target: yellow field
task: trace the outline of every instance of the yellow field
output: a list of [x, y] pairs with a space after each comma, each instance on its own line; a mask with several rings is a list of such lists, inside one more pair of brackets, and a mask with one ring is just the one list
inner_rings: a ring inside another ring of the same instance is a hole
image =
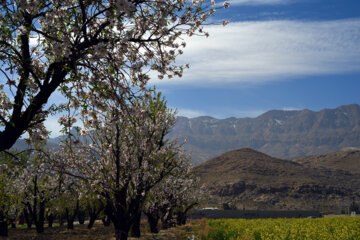
[[203, 234], [202, 239], [217, 240], [258, 240], [262, 239], [279, 240], [333, 240], [360, 240], [360, 217], [330, 217], [328, 218], [306, 219], [256, 219], [252, 220], [236, 219], [207, 220], [206, 226], [203, 230]]

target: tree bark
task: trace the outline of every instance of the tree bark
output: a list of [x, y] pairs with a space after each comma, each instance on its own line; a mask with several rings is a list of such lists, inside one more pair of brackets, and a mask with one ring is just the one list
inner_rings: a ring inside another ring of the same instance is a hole
[[104, 211], [104, 216], [102, 220], [104, 226], [110, 226], [111, 222], [111, 215], [113, 210], [111, 208], [110, 203], [106, 203]]
[[130, 228], [128, 225], [129, 224], [118, 222], [114, 222], [115, 232], [115, 236], [116, 240], [126, 240], [128, 239], [128, 235]]
[[62, 226], [64, 225], [64, 215], [62, 214], [60, 214], [59, 219], [59, 225]]
[[[14, 110], [11, 117], [11, 121], [6, 123], [4, 130], [0, 131], [0, 152], [10, 149], [15, 143], [18, 138], [28, 129], [31, 122], [38, 113], [42, 108], [42, 107], [48, 100], [51, 95], [64, 80], [67, 73], [67, 71], [63, 66], [58, 64], [58, 66], [53, 67], [53, 73], [51, 74], [52, 80], [47, 84], [43, 86], [27, 107], [24, 112], [18, 112], [24, 104], [19, 96], [24, 92], [16, 93], [15, 99]], [[26, 57], [26, 59], [30, 59], [30, 57]]]
[[8, 236], [8, 226], [6, 218], [1, 214], [0, 217], [0, 236]]
[[103, 204], [98, 208], [97, 208], [95, 203], [92, 207], [88, 202], [87, 209], [89, 216], [89, 223], [87, 227], [89, 229], [91, 229], [93, 226], [96, 220], [103, 208]]
[[24, 209], [24, 215], [28, 230], [29, 229], [31, 229], [32, 224], [33, 220], [26, 209]]
[[47, 218], [48, 222], [48, 227], [52, 227], [53, 225], [54, 217], [53, 213], [50, 213]]
[[74, 229], [74, 222], [76, 214], [76, 210], [75, 213], [71, 214], [69, 209], [67, 207], [66, 209], [66, 213], [67, 225], [67, 229]]
[[158, 226], [159, 216], [155, 215], [157, 214], [153, 214], [147, 213], [149, 214], [145, 214], [147, 215], [148, 221], [150, 228], [151, 233], [158, 233], [159, 231]]
[[173, 222], [174, 218], [173, 220], [173, 214], [171, 209], [168, 213], [161, 217], [162, 226], [162, 230], [163, 228], [164, 230], [170, 228], [170, 227], [174, 227], [176, 225]]
[[181, 211], [180, 210], [177, 214], [177, 223], [178, 225], [182, 225], [186, 224], [187, 216], [186, 218], [186, 213], [185, 213]]
[[110, 218], [108, 217], [110, 216], [105, 215], [103, 219], [102, 218], [103, 225], [107, 227], [108, 226], [110, 226], [111, 222]]
[[93, 226], [96, 220], [96, 218], [92, 216], [90, 216], [89, 222], [87, 226], [88, 229], [91, 229]]
[[141, 216], [141, 212], [139, 213], [135, 216], [134, 221], [131, 227], [131, 237], [140, 238], [141, 234], [140, 230]]
[[[39, 206], [39, 212], [37, 217], [36, 215], [36, 221], [35, 221], [37, 233], [42, 233], [44, 232], [45, 216], [45, 201], [41, 200]], [[35, 214], [37, 214], [36, 212]]]
[[85, 211], [79, 210], [77, 216], [78, 214], [78, 218], [79, 224], [82, 224], [80, 225], [84, 224], [85, 220]]

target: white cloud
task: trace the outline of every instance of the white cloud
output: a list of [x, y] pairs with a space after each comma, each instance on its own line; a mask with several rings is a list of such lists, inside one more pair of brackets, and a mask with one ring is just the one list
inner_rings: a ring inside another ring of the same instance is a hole
[[293, 107], [284, 107], [280, 110], [289, 111], [296, 111], [303, 110], [301, 108]]
[[219, 26], [210, 26], [205, 29], [211, 33], [209, 38], [195, 37], [187, 38], [187, 47], [183, 56], [177, 59], [177, 63], [190, 63], [190, 69], [185, 71], [184, 76], [180, 79], [151, 80], [157, 84], [193, 84], [206, 86], [208, 84], [225, 84], [230, 82], [253, 83], [261, 83], [269, 81], [279, 80], [302, 76], [349, 73], [354, 72], [360, 72], [360, 19], [346, 19], [348, 20], [325, 21], [270, 21], [248, 22], [234, 22], [225, 27]]
[[208, 115], [205, 112], [197, 110], [189, 109], [178, 108], [177, 110], [177, 114], [178, 116], [182, 116], [186, 117], [191, 118], [202, 116]]
[[254, 118], [266, 112], [268, 110], [258, 109], [253, 109], [241, 110], [232, 108], [212, 109], [208, 111], [203, 111], [199, 110], [189, 109], [179, 108], [177, 114], [178, 116], [182, 116], [190, 118], [194, 118], [202, 116], [210, 116], [219, 119], [224, 119], [230, 117], [243, 118], [247, 117]]
[[[63, 115], [61, 114], [56, 114], [58, 115], [51, 116], [47, 118], [44, 122], [44, 124], [47, 130], [51, 131], [50, 137], [52, 138], [57, 137], [64, 134], [59, 131], [63, 128], [62, 127], [58, 121], [59, 116]], [[79, 119], [78, 120], [74, 125], [75, 126], [82, 128], [83, 128], [83, 125]]]
[[44, 123], [45, 127], [50, 131], [51, 131], [51, 133], [50, 137], [56, 137], [62, 135], [60, 132], [61, 128], [60, 124], [58, 122], [58, 116], [51, 116], [46, 119]]
[[266, 112], [265, 110], [255, 109], [248, 109], [250, 110], [246, 110], [234, 111], [234, 115], [238, 118], [243, 118], [247, 117], [251, 118], [255, 118]]
[[287, 4], [291, 2], [290, 0], [230, 0], [231, 5], [274, 5], [283, 4]]

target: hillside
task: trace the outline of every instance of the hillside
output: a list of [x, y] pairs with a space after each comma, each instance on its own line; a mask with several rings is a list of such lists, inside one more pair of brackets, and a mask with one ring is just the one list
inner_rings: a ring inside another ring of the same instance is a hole
[[[291, 161], [274, 158], [262, 153], [248, 148], [244, 148], [228, 152], [207, 161], [196, 167], [197, 172], [209, 191], [209, 203], [218, 204], [226, 202], [237, 205], [240, 208], [245, 207], [251, 209], [282, 209], [323, 210], [339, 212], [349, 206], [353, 198], [360, 199], [360, 174], [355, 172], [351, 172], [336, 168], [315, 167], [301, 162]], [[360, 170], [359, 164], [356, 171]]]
[[349, 172], [355, 174], [360, 174], [360, 150], [354, 150], [350, 150], [339, 152], [335, 152], [318, 155], [314, 155], [303, 158], [295, 159], [292, 161], [309, 167], [319, 168], [341, 169]]
[[185, 145], [186, 150], [193, 153], [192, 158], [192, 162], [197, 164], [228, 151], [235, 149], [247, 147], [257, 150], [278, 158], [285, 159], [292, 159], [317, 154], [321, 154], [336, 151], [340, 151], [345, 148], [353, 147], [360, 148], [360, 106], [355, 104], [351, 105], [341, 106], [335, 109], [325, 109], [318, 112], [314, 112], [306, 109], [299, 111], [291, 111], [273, 110], [265, 113], [255, 118], [236, 118], [218, 119], [210, 117], [202, 117], [194, 118], [178, 117], [176, 124], [169, 136], [171, 138], [188, 139]]

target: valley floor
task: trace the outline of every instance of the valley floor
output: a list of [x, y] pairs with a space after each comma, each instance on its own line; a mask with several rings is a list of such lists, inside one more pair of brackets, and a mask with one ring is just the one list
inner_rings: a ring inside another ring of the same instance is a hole
[[[0, 240], [64, 240], [108, 240], [115, 239], [114, 234], [113, 226], [106, 227], [101, 223], [96, 223], [92, 229], [88, 230], [85, 225], [75, 225], [73, 230], [69, 230], [64, 226], [59, 226], [51, 228], [46, 228], [43, 234], [37, 234], [35, 229], [25, 229], [23, 228], [9, 229], [9, 237], [0, 237]], [[129, 237], [129, 240], [173, 240], [196, 239], [192, 237], [197, 235], [206, 224], [206, 220], [191, 220], [187, 225], [171, 228], [166, 230], [162, 230], [157, 234], [150, 233], [148, 228], [146, 222], [143, 222], [141, 227], [142, 237], [140, 238], [133, 238]]]
[[[302, 239], [321, 240], [356, 240], [360, 239], [360, 217], [326, 217], [324, 218], [295, 218], [261, 219], [253, 219], [249, 220], [243, 219], [209, 219], [191, 220], [185, 225], [172, 228], [166, 230], [162, 230], [157, 234], [153, 234], [149, 233], [146, 223], [142, 224], [142, 238], [129, 238], [129, 240], [228, 240], [282, 240], [289, 239], [298, 240]], [[40, 235], [36, 234], [35, 229], [9, 229], [9, 238], [0, 238], [2, 240], [53, 240], [57, 239], [72, 240], [102, 240], [115, 239], [112, 227], [104, 227], [101, 223], [97, 223], [92, 230], [87, 230], [85, 225], [77, 225], [74, 230], [67, 230], [65, 226], [45, 229], [44, 233]]]

